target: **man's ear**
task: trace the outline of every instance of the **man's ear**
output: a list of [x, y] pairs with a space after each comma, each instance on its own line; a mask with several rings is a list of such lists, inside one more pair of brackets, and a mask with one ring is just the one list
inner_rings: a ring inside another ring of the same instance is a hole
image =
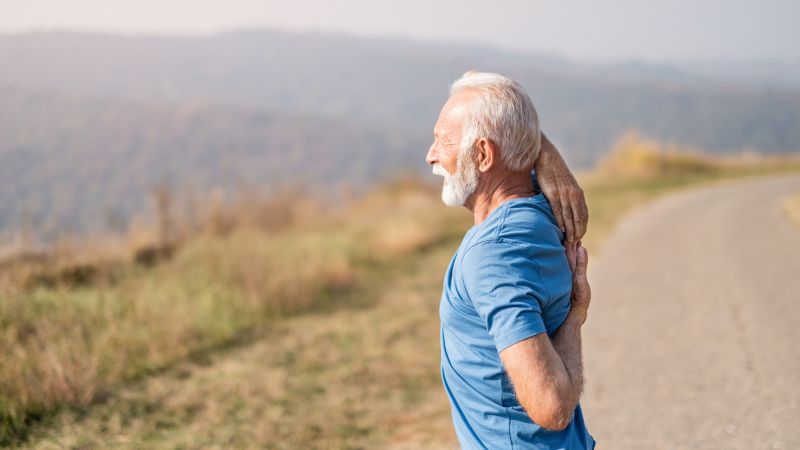
[[477, 152], [477, 159], [476, 164], [479, 171], [484, 173], [490, 170], [497, 162], [499, 157], [498, 148], [490, 139], [485, 138], [481, 138], [476, 142]]

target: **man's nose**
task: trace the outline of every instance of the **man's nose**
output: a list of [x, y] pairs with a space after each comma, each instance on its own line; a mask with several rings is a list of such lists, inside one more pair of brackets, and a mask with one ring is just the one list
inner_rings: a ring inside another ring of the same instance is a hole
[[435, 143], [430, 146], [426, 156], [426, 162], [431, 165], [435, 164], [438, 160], [438, 154], [435, 149]]

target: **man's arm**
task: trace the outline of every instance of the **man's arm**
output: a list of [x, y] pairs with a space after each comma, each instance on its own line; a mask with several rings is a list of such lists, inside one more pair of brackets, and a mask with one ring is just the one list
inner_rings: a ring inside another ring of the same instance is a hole
[[542, 142], [540, 152], [534, 164], [536, 175], [543, 192], [549, 201], [559, 226], [566, 236], [567, 242], [573, 243], [582, 238], [585, 234], [588, 222], [588, 210], [583, 192], [558, 151], [542, 132]]
[[512, 345], [500, 352], [500, 356], [515, 390], [517, 398], [533, 421], [546, 429], [557, 430], [563, 429], [569, 424], [574, 410], [579, 400], [583, 387], [583, 376], [581, 338], [580, 328], [586, 319], [591, 293], [586, 274], [588, 259], [587, 251], [578, 243], [568, 247], [568, 258], [574, 274], [573, 282], [572, 305], [567, 317], [563, 323], [550, 339], [544, 332]]

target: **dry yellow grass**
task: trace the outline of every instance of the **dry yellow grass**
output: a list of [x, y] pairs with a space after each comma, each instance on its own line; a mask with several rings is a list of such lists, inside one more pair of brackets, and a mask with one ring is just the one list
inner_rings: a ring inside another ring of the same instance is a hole
[[248, 233], [244, 230], [226, 237], [207, 237], [191, 243], [170, 262], [151, 270], [129, 267], [121, 280], [107, 286], [39, 288], [4, 295], [0, 311], [4, 323], [0, 346], [3, 350], [0, 373], [3, 414], [19, 429], [29, 414], [42, 414], [61, 405], [87, 405], [119, 382], [139, 376], [183, 358], [200, 349], [224, 343], [276, 316], [299, 312], [323, 301], [326, 292], [351, 286], [355, 279], [350, 244], [342, 244], [338, 236], [275, 236]]
[[712, 173], [723, 169], [725, 164], [721, 159], [709, 157], [693, 150], [666, 145], [660, 142], [644, 138], [634, 133], [628, 133], [619, 139], [608, 155], [604, 159], [599, 168], [599, 173], [609, 179], [615, 178], [632, 179], [650, 179], [674, 174], [687, 175]]
[[668, 177], [723, 176], [780, 172], [800, 170], [800, 154], [788, 155], [766, 155], [749, 152], [724, 155], [713, 155], [704, 153], [697, 149], [668, 144], [644, 137], [632, 132], [624, 135], [616, 142], [606, 157], [601, 161], [595, 174], [607, 182], [615, 180], [650, 180]]
[[44, 449], [70, 447], [93, 448], [219, 448], [452, 448], [456, 446], [448, 405], [438, 374], [438, 300], [443, 272], [455, 243], [450, 241], [394, 265], [393, 275], [348, 295], [374, 298], [371, 307], [310, 313], [281, 320], [258, 340], [229, 352], [213, 353], [207, 361], [187, 362], [161, 374], [123, 388], [86, 416], [62, 412], [49, 427], [42, 427], [33, 438], [30, 446]]
[[359, 305], [345, 295], [365, 277], [380, 277], [381, 267], [401, 255], [407, 255], [439, 240], [448, 227], [447, 214], [437, 215], [422, 228], [398, 229], [397, 223], [408, 223], [434, 202], [425, 187], [405, 188], [398, 194], [392, 186], [386, 193], [395, 210], [363, 213], [364, 206], [377, 201], [369, 198], [352, 206], [362, 220], [344, 220], [345, 214], [319, 214], [292, 227], [274, 226], [275, 219], [270, 218], [269, 226], [228, 213], [227, 227], [209, 232], [204, 229], [187, 239], [173, 258], [152, 268], [124, 262], [114, 267], [112, 275], [84, 283], [26, 284], [12, 283], [3, 290], [0, 305], [0, 424], [0, 444], [24, 436], [31, 420], [38, 420], [65, 406], [82, 407], [106, 396], [124, 382], [145, 376], [199, 353], [236, 342], [275, 323], [275, 319], [305, 311]]
[[401, 257], [415, 251], [429, 247], [445, 237], [442, 233], [451, 229], [451, 224], [457, 214], [452, 211], [442, 211], [438, 189], [424, 189], [417, 181], [409, 180], [404, 182], [395, 182], [375, 195], [370, 195], [349, 211], [351, 226], [355, 227], [367, 247], [372, 251], [394, 257]]

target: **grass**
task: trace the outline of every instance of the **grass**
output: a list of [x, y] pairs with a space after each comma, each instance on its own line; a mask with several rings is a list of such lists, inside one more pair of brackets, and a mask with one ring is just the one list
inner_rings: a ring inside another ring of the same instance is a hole
[[[81, 447], [174, 448], [234, 447], [239, 448], [436, 448], [455, 446], [448, 404], [441, 387], [438, 370], [438, 302], [444, 270], [471, 218], [466, 211], [441, 206], [437, 191], [408, 181], [392, 183], [340, 211], [306, 215], [304, 220], [259, 228], [259, 219], [237, 220], [238, 215], [217, 211], [212, 232], [202, 230], [184, 241], [172, 259], [148, 268], [125, 261], [89, 284], [3, 287], [0, 305], [0, 378], [1, 444], [41, 448]], [[627, 210], [664, 193], [715, 180], [799, 169], [797, 164], [715, 162], [707, 158], [646, 151], [654, 169], [625, 170], [625, 159], [640, 161], [634, 149], [616, 152], [598, 174], [581, 178], [590, 205], [591, 221], [586, 243], [594, 250]]]
[[455, 445], [447, 402], [438, 375], [438, 294], [443, 273], [455, 240], [422, 251], [394, 268], [383, 284], [356, 290], [347, 295], [374, 299], [371, 307], [314, 312], [281, 320], [256, 342], [229, 351], [214, 353], [207, 361], [188, 361], [158, 376], [149, 377], [122, 389], [105, 402], [80, 413], [73, 411], [63, 413], [33, 435], [29, 445], [39, 448], [58, 448], [80, 446], [84, 448], [124, 447], [133, 448], [201, 448], [216, 447], [293, 449], [298, 448], [435, 448]]
[[[171, 262], [151, 271], [132, 269], [124, 279], [111, 286], [37, 288], [8, 294], [3, 298], [0, 314], [6, 321], [0, 344], [6, 350], [0, 368], [7, 432], [25, 429], [26, 411], [33, 417], [64, 405], [85, 406], [104, 396], [120, 382], [143, 376], [203, 349], [223, 344], [274, 318], [303, 311], [325, 301], [326, 292], [349, 287], [353, 282], [353, 256], [335, 239], [323, 240], [316, 236], [286, 237], [280, 243], [274, 237], [242, 231], [225, 238], [204, 238], [190, 244]], [[255, 271], [273, 274], [265, 278]], [[235, 258], [230, 257], [232, 251], [238, 251]]]
[[[316, 219], [275, 231], [240, 224], [221, 233], [200, 233], [187, 240], [170, 260], [151, 268], [118, 262], [112, 282], [105, 278], [90, 283], [20, 284], [4, 288], [0, 305], [2, 363], [0, 369], [0, 444], [24, 440], [32, 424], [64, 408], [85, 408], [106, 398], [122, 384], [155, 374], [184, 360], [261, 333], [285, 318], [305, 312], [341, 308], [356, 308], [375, 301], [369, 296], [350, 298], [348, 293], [365, 283], [382, 280], [382, 273], [393, 261], [443, 238], [451, 214], [428, 215], [427, 219], [410, 222], [408, 216], [421, 216], [438, 202], [423, 186], [416, 187], [389, 185], [380, 194], [398, 207], [393, 211], [381, 211], [372, 197], [352, 206], [359, 220], [344, 220], [346, 213], [319, 214]], [[358, 212], [367, 207], [377, 215]]]

